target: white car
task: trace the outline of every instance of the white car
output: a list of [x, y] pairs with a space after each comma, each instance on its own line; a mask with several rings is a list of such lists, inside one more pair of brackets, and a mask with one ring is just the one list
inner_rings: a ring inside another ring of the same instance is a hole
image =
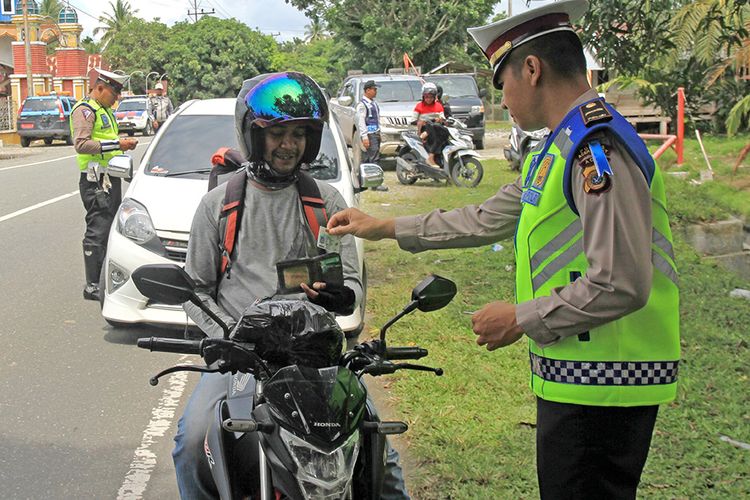
[[118, 107], [114, 112], [115, 118], [117, 122], [120, 133], [126, 133], [131, 136], [138, 132], [145, 136], [153, 135], [154, 130], [151, 113], [151, 106], [148, 98], [129, 98], [121, 101]]
[[[132, 272], [146, 263], [185, 263], [189, 233], [196, 208], [207, 189], [212, 154], [220, 147], [237, 147], [233, 116], [235, 99], [192, 100], [183, 104], [164, 125], [146, 152], [137, 171], [133, 174], [132, 159], [124, 155], [110, 161], [110, 175], [117, 175], [118, 167], [123, 177], [132, 177], [110, 232], [107, 252], [101, 273], [100, 290], [103, 317], [112, 326], [125, 326], [137, 323], [168, 325], [193, 325], [181, 307], [155, 303], [141, 295], [130, 278]], [[326, 168], [317, 168], [309, 172], [316, 178], [328, 182], [339, 191], [349, 206], [359, 206], [359, 186], [372, 187], [382, 184], [383, 172], [376, 164], [364, 164], [353, 179], [346, 143], [332, 115], [324, 131], [318, 160]], [[366, 291], [366, 272], [363, 260], [363, 240], [355, 239], [365, 293], [360, 308], [352, 315], [338, 318], [339, 324], [349, 337], [358, 334], [363, 325]]]

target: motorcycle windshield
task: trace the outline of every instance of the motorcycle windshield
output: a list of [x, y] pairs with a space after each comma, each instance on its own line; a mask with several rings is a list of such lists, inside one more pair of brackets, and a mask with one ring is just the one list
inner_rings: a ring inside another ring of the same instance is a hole
[[342, 436], [347, 436], [357, 429], [365, 411], [366, 393], [358, 378], [348, 369], [336, 366], [317, 369], [309, 367], [293, 365], [278, 370], [265, 384], [264, 395], [272, 411], [282, 424], [299, 435], [312, 438], [321, 446], [327, 447], [335, 445]]

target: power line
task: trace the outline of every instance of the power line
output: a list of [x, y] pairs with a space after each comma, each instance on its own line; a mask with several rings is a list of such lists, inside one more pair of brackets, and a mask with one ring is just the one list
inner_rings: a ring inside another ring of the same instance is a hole
[[220, 15], [224, 16], [227, 20], [233, 17], [229, 12], [224, 9], [219, 0], [216, 0], [216, 3], [212, 2], [211, 0], [207, 0], [209, 5], [210, 5], [214, 8], [215, 8], [219, 11]]
[[73, 2], [68, 1], [68, 4], [75, 8], [77, 10], [76, 11], [80, 12], [93, 19], [97, 21], [99, 21], [99, 17], [95, 17], [95, 16], [89, 13], [72, 3]]
[[203, 7], [198, 13], [198, 8], [199, 0], [192, 0], [193, 11], [192, 13], [188, 7], [188, 16], [193, 16], [196, 23], [199, 15], [203, 16], [208, 15], [215, 14], [215, 10], [213, 8], [210, 12], [204, 11]]

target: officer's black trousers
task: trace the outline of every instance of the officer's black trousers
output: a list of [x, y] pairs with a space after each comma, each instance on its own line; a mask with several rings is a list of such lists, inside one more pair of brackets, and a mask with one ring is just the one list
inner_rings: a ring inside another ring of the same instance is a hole
[[370, 145], [362, 154], [361, 163], [374, 163], [378, 164], [380, 159], [380, 153], [381, 137], [380, 133], [369, 133], [368, 136]]
[[657, 413], [659, 406], [619, 407], [589, 406], [551, 402], [537, 398], [537, 468], [540, 496], [544, 500], [573, 499], [577, 500], [596, 499], [635, 499], [638, 484], [647, 457]]
[[86, 269], [86, 283], [99, 283], [99, 272], [106, 252], [109, 231], [121, 201], [121, 180], [115, 177], [110, 178], [112, 184], [108, 194], [101, 191], [98, 184], [87, 180], [86, 173], [82, 172], [80, 177], [79, 184], [79, 191], [86, 213], [85, 219], [86, 228], [83, 240], [84, 257]]

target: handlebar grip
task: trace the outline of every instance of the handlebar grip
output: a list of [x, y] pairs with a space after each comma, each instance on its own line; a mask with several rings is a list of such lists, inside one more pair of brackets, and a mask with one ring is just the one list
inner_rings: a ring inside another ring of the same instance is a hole
[[418, 347], [387, 347], [384, 356], [385, 359], [392, 360], [396, 360], [419, 359], [428, 355], [428, 350]]
[[137, 347], [153, 351], [177, 353], [201, 355], [201, 341], [151, 337], [149, 338], [139, 338], [137, 341]]

